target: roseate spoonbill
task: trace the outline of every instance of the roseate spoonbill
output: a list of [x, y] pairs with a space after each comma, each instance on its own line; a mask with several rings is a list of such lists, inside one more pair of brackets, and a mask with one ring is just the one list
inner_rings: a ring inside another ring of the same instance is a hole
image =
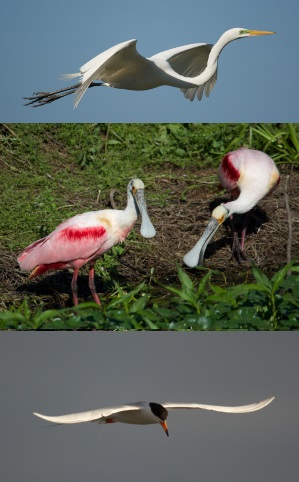
[[186, 98], [193, 101], [196, 95], [199, 101], [204, 93], [208, 97], [216, 82], [218, 58], [223, 48], [230, 42], [237, 39], [246, 37], [271, 34], [276, 33], [242, 28], [234, 28], [225, 32], [219, 39], [215, 45], [202, 43], [191, 44], [164, 51], [149, 58], [142, 57], [136, 50], [136, 39], [123, 42], [101, 53], [82, 66], [79, 73], [69, 74], [64, 75], [65, 80], [80, 77], [79, 83], [69, 87], [50, 92], [35, 92], [32, 97], [23, 98], [30, 101], [26, 104], [36, 107], [50, 103], [69, 94], [75, 94], [74, 108], [76, 107], [85, 92], [89, 87], [104, 86], [121, 89], [142, 91], [165, 85], [180, 88]]
[[143, 237], [148, 238], [155, 236], [155, 230], [148, 216], [144, 194], [144, 183], [139, 179], [134, 179], [129, 182], [127, 190], [128, 202], [125, 210], [109, 209], [89, 212], [77, 215], [61, 223], [52, 233], [28, 246], [18, 258], [19, 265], [24, 270], [33, 270], [28, 279], [32, 279], [50, 270], [56, 270], [68, 268], [75, 268], [71, 284], [74, 305], [78, 305], [77, 288], [77, 279], [79, 270], [85, 263], [89, 263], [89, 286], [96, 304], [101, 304], [96, 291], [94, 280], [94, 266], [97, 259], [114, 245], [124, 240], [132, 229], [140, 213], [142, 220], [140, 233]]
[[[238, 150], [230, 152], [224, 156], [219, 166], [218, 175], [222, 186], [231, 193], [233, 198], [238, 197], [232, 201], [220, 205], [213, 210], [211, 219], [202, 236], [195, 246], [184, 256], [184, 263], [190, 267], [194, 267], [198, 264], [202, 265], [205, 250], [209, 242], [218, 228], [228, 217], [232, 217], [233, 213], [246, 213], [252, 209], [260, 200], [274, 189], [278, 183], [280, 178], [279, 172], [273, 160], [266, 154], [260, 151], [243, 148], [239, 148]], [[236, 252], [239, 263], [246, 258], [244, 254], [244, 246], [246, 226], [243, 228], [241, 236], [241, 247], [239, 243], [238, 235], [233, 226], [233, 235], [234, 237], [233, 248]]]
[[139, 402], [113, 407], [102, 408], [90, 411], [65, 415], [50, 417], [35, 412], [34, 415], [51, 422], [59, 424], [68, 424], [95, 421], [100, 424], [120, 422], [122, 423], [143, 425], [154, 424], [160, 424], [163, 428], [167, 436], [169, 436], [166, 420], [168, 416], [168, 411], [179, 409], [202, 409], [230, 413], [246, 413], [256, 411], [265, 407], [273, 401], [275, 396], [257, 403], [248, 405], [228, 407], [230, 406], [220, 406], [192, 403], [165, 403], [161, 404], [152, 402]]

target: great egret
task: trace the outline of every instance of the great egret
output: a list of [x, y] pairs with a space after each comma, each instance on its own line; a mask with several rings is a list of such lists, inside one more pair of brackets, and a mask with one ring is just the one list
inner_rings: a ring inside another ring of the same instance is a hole
[[252, 30], [241, 28], [234, 28], [225, 32], [219, 39], [215, 45], [202, 43], [191, 44], [171, 49], [157, 54], [149, 58], [142, 57], [136, 50], [137, 40], [133, 39], [119, 44], [103, 52], [82, 66], [79, 73], [63, 75], [67, 79], [80, 77], [80, 82], [70, 87], [50, 92], [35, 92], [32, 97], [28, 97], [24, 99], [31, 101], [26, 104], [35, 107], [44, 105], [70, 94], [75, 94], [74, 108], [76, 107], [87, 89], [96, 86], [104, 86], [122, 89], [142, 91], [165, 85], [180, 88], [186, 98], [193, 101], [196, 95], [199, 101], [204, 93], [208, 97], [216, 82], [218, 58], [223, 48], [230, 42], [237, 39], [245, 37], [272, 34], [276, 32]]
[[77, 215], [61, 223], [52, 233], [28, 246], [18, 258], [19, 265], [22, 269], [29, 270], [33, 269], [29, 279], [33, 279], [49, 270], [58, 270], [68, 268], [74, 268], [74, 272], [71, 285], [74, 305], [78, 305], [77, 288], [77, 279], [79, 270], [85, 263], [89, 263], [89, 286], [96, 304], [101, 304], [96, 291], [94, 280], [94, 265], [97, 259], [114, 245], [124, 240], [133, 227], [140, 213], [142, 218], [141, 235], [146, 238], [155, 237], [155, 230], [148, 216], [144, 196], [144, 183], [139, 179], [134, 179], [129, 182], [127, 190], [128, 200], [126, 210], [111, 209], [89, 212]]
[[[237, 199], [220, 205], [213, 210], [211, 219], [202, 236], [195, 246], [184, 256], [184, 263], [190, 267], [194, 267], [198, 264], [202, 264], [206, 247], [220, 225], [230, 216], [231, 220], [234, 213], [248, 213], [260, 200], [274, 189], [278, 183], [280, 178], [279, 172], [273, 160], [266, 154], [260, 151], [244, 148], [239, 148], [238, 150], [230, 152], [224, 156], [220, 164], [218, 172], [219, 179], [222, 186], [231, 193], [232, 197]], [[241, 247], [239, 244], [238, 233], [233, 229], [233, 252], [236, 251], [236, 255], [239, 262], [245, 259], [244, 248], [245, 235], [247, 226], [245, 225], [241, 234]]]
[[118, 422], [130, 424], [146, 425], [151, 424], [160, 424], [163, 428], [167, 436], [169, 435], [166, 420], [168, 416], [168, 411], [180, 409], [202, 409], [228, 413], [247, 413], [259, 410], [265, 407], [273, 401], [275, 396], [257, 403], [247, 405], [230, 407], [226, 406], [209, 405], [194, 403], [165, 403], [161, 404], [153, 402], [139, 402], [113, 407], [102, 408], [90, 411], [59, 416], [46, 416], [38, 413], [34, 413], [36, 416], [56, 424], [72, 424], [92, 421], [101, 424], [113, 423]]

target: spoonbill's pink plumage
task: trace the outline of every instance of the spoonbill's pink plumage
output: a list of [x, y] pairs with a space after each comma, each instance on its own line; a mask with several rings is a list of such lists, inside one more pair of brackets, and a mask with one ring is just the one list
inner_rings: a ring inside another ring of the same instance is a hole
[[79, 270], [85, 263], [89, 263], [89, 286], [96, 304], [100, 304], [94, 281], [94, 264], [99, 257], [117, 243], [124, 240], [135, 224], [139, 213], [142, 217], [141, 232], [142, 236], [149, 238], [155, 236], [155, 230], [147, 214], [144, 192], [144, 183], [139, 179], [134, 179], [129, 182], [127, 191], [128, 201], [126, 209], [122, 210], [111, 209], [89, 212], [77, 215], [61, 223], [52, 233], [28, 246], [18, 258], [20, 268], [27, 270], [33, 270], [29, 278], [32, 279], [50, 270], [58, 270], [68, 268], [75, 268], [71, 284], [74, 304], [78, 305], [77, 288], [77, 279]]
[[[191, 267], [202, 264], [205, 250], [209, 242], [220, 225], [229, 217], [232, 219], [234, 213], [242, 214], [247, 213], [264, 197], [268, 194], [272, 192], [279, 182], [280, 177], [279, 172], [273, 160], [266, 154], [260, 151], [244, 148], [239, 148], [238, 150], [230, 152], [223, 157], [218, 170], [218, 174], [221, 185], [230, 193], [233, 200], [222, 204], [215, 208], [210, 221], [202, 236], [196, 245], [185, 255], [184, 260], [185, 264]], [[245, 259], [244, 246], [246, 226], [242, 229], [240, 246], [238, 236], [233, 224], [234, 239], [233, 248], [236, 252], [239, 261]]]

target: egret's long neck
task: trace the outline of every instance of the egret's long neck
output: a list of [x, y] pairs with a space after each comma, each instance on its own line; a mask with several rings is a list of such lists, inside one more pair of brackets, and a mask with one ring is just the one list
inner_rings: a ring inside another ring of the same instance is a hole
[[[202, 85], [206, 83], [216, 71], [218, 58], [223, 48], [230, 42], [237, 37], [233, 37], [231, 31], [227, 31], [220, 37], [216, 44], [212, 47], [205, 70], [197, 76], [193, 77], [189, 77], [181, 75], [174, 71], [168, 62], [164, 60], [159, 60], [154, 62], [159, 66], [162, 67], [166, 74], [169, 74], [172, 78], [177, 80], [177, 87], [193, 87]], [[175, 82], [167, 82], [171, 85], [175, 85]]]
[[223, 34], [212, 48], [209, 56], [207, 66], [212, 65], [216, 63], [217, 65], [217, 61], [220, 54], [223, 48], [229, 43], [235, 39], [236, 38], [231, 38], [231, 36], [230, 31], [228, 31]]

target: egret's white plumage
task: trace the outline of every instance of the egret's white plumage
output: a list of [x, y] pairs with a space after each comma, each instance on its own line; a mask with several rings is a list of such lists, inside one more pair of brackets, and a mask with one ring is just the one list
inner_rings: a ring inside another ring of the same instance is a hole
[[192, 403], [174, 403], [168, 402], [161, 404], [153, 402], [139, 402], [113, 407], [102, 408], [85, 412], [69, 414], [60, 416], [48, 416], [37, 413], [34, 413], [36, 416], [56, 424], [70, 424], [86, 422], [109, 423], [121, 422], [122, 423], [143, 425], [160, 423], [168, 436], [166, 420], [168, 416], [168, 411], [180, 409], [201, 409], [229, 413], [247, 413], [259, 410], [267, 406], [273, 401], [275, 396], [260, 402], [247, 405], [237, 406], [222, 406]]
[[74, 107], [76, 107], [86, 90], [90, 87], [101, 85], [120, 89], [135, 90], [149, 90], [163, 85], [180, 88], [187, 99], [193, 101], [196, 95], [199, 101], [204, 93], [208, 97], [216, 82], [217, 74], [218, 58], [225, 45], [234, 40], [250, 36], [273, 34], [274, 32], [251, 30], [243, 28], [234, 28], [225, 32], [215, 44], [198, 43], [186, 45], [161, 52], [148, 58], [141, 56], [136, 49], [137, 39], [128, 40], [112, 47], [96, 56], [81, 67], [79, 73], [63, 75], [66, 79], [80, 77], [80, 82], [73, 86], [51, 92], [36, 92], [32, 97], [24, 98], [30, 101], [27, 105], [40, 106], [54, 101], [69, 94], [75, 93]]

